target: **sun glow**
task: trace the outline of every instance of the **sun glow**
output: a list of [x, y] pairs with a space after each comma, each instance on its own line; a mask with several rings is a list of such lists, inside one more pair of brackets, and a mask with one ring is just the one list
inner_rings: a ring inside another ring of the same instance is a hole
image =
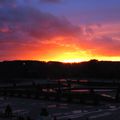
[[80, 57], [82, 55], [78, 52], [63, 52], [63, 53], [57, 56], [55, 56], [57, 57], [53, 60], [62, 62], [67, 63], [73, 63], [85, 61], [84, 56]]
[[69, 63], [78, 63], [83, 61], [80, 59], [67, 59], [60, 62]]

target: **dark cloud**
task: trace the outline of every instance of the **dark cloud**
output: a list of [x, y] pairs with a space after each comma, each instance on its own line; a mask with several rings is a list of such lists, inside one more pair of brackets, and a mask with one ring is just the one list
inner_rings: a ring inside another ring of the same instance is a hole
[[[53, 15], [49, 13], [43, 12], [33, 6], [25, 5], [26, 6], [19, 5], [15, 7], [9, 6], [11, 7], [6, 7], [5, 5], [8, 4], [4, 2], [4, 5], [0, 9], [0, 54], [2, 54], [1, 59], [4, 58], [4, 54], [6, 57], [6, 52], [7, 54], [7, 56], [16, 54], [20, 52], [25, 50], [27, 47], [31, 46], [30, 49], [34, 48], [35, 45], [36, 47], [36, 43], [39, 42], [46, 40], [51, 40], [55, 38], [53, 37], [72, 37], [77, 35], [79, 31], [79, 27], [77, 27], [73, 25], [65, 18], [64, 17], [60, 18]], [[18, 50], [17, 52], [12, 52], [15, 51]]]
[[64, 18], [59, 18], [49, 13], [46, 13], [42, 12], [39, 10], [32, 7], [26, 6], [24, 7], [20, 6], [22, 7], [10, 8], [4, 8], [0, 9], [0, 40], [4, 40], [7, 36], [10, 40], [24, 39], [23, 38], [27, 40], [28, 38], [32, 37], [39, 39], [49, 39], [55, 36], [69, 36], [74, 35], [77, 33], [78, 33], [79, 28], [76, 27], [72, 25], [69, 21]]

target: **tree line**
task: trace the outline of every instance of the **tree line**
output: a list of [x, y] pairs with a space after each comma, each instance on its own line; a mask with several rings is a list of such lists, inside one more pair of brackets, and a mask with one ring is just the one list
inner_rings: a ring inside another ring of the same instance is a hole
[[103, 61], [91, 60], [87, 62], [75, 63], [71, 63], [53, 62], [36, 61], [24, 60], [17, 60], [15, 61], [4, 61], [0, 62], [0, 78], [4, 79], [13, 78], [43, 78], [48, 79], [65, 78], [96, 78], [113, 79], [120, 79], [120, 62]]

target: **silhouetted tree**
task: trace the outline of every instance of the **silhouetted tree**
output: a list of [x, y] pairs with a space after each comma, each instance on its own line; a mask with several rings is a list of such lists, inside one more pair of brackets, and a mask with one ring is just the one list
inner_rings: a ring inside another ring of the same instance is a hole
[[41, 111], [40, 115], [43, 116], [48, 116], [49, 114], [49, 113], [46, 108], [42, 108]]
[[8, 117], [12, 116], [12, 109], [10, 105], [8, 104], [5, 109], [5, 116]]

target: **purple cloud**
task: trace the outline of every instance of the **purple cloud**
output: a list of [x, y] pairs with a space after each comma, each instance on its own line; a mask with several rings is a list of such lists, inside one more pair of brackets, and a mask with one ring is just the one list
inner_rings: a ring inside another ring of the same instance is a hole
[[41, 2], [48, 3], [58, 3], [62, 1], [60, 0], [40, 0]]
[[5, 7], [3, 6], [11, 7], [15, 7], [16, 5], [16, 0], [10, 0], [12, 1], [8, 0], [0, 0], [0, 7]]

